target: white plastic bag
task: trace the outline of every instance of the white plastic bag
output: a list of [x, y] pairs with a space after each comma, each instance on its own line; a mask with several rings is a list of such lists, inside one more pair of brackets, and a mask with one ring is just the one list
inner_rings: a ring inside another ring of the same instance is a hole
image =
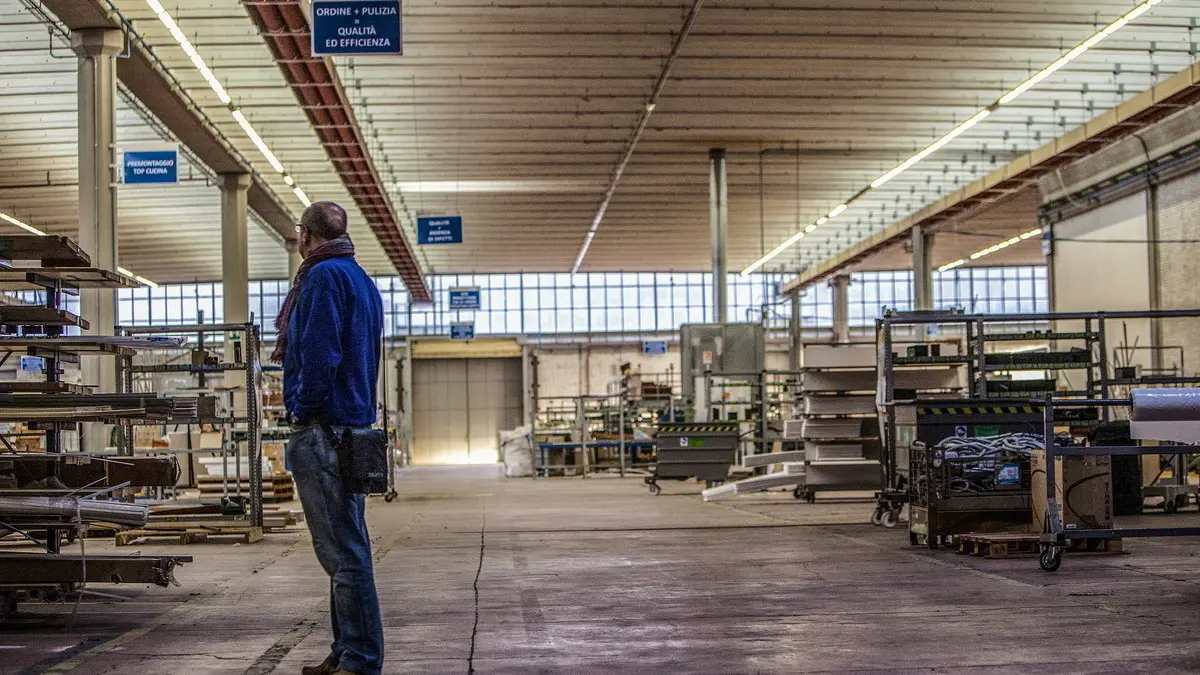
[[533, 463], [532, 428], [527, 425], [511, 430], [499, 432], [500, 448], [504, 464], [506, 477], [533, 477]]

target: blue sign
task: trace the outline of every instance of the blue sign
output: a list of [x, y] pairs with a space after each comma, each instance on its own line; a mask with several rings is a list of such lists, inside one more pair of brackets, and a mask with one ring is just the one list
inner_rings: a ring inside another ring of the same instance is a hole
[[464, 341], [473, 340], [475, 336], [475, 327], [474, 322], [453, 322], [450, 326], [451, 340]]
[[150, 184], [173, 183], [178, 182], [178, 150], [163, 150], [141, 151], [125, 150], [124, 155], [123, 171], [125, 184]]
[[461, 244], [463, 240], [463, 222], [461, 216], [443, 216], [439, 217], [418, 217], [418, 245], [445, 244]]
[[481, 309], [481, 289], [478, 287], [449, 288], [449, 308], [452, 310], [459, 310], [476, 311]]
[[400, 0], [312, 0], [312, 51], [314, 55], [352, 55], [403, 54], [401, 6]]
[[643, 354], [648, 356], [653, 355], [666, 355], [668, 346], [667, 341], [663, 340], [647, 340], [643, 342]]

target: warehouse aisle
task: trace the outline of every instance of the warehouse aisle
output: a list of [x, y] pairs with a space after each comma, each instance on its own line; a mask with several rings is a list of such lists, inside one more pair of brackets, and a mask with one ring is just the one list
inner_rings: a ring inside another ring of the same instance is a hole
[[[1042, 574], [1032, 558], [992, 561], [908, 548], [904, 534], [854, 523], [867, 513], [861, 505], [800, 505], [781, 493], [730, 504], [702, 504], [692, 485], [669, 484], [661, 497], [651, 498], [636, 480], [505, 481], [493, 467], [413, 470], [403, 473], [400, 500], [374, 503], [370, 513], [389, 648], [388, 673], [627, 673], [657, 674], [907, 672], [1170, 673], [1189, 661], [1200, 623], [1194, 611], [1200, 589], [1191, 540], [1133, 542], [1130, 556], [1068, 558], [1057, 575]], [[178, 574], [184, 586], [164, 592], [125, 588], [129, 601], [84, 603], [74, 629], [53, 629], [70, 607], [35, 607], [24, 621], [0, 635], [0, 673], [297, 674], [301, 664], [322, 659], [329, 641], [325, 582], [304, 535], [275, 535], [256, 545], [203, 544], [187, 547], [198, 561]]]

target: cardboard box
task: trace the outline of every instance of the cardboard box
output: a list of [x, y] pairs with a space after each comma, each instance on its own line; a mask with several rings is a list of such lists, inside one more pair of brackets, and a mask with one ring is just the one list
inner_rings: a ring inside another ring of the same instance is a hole
[[[1064, 530], [1108, 528], [1113, 527], [1113, 500], [1111, 458], [1107, 456], [1088, 456], [1084, 457], [1056, 457], [1056, 496], [1062, 517]], [[1041, 532], [1046, 531], [1047, 492], [1046, 475], [1046, 456], [1044, 451], [1034, 451], [1032, 458], [1032, 489], [1033, 523], [1035, 531]]]
[[183, 450], [190, 449], [198, 451], [213, 451], [222, 449], [222, 435], [220, 431], [206, 432], [197, 431], [191, 431], [191, 444], [189, 449], [187, 432], [173, 432], [169, 434], [170, 449], [175, 450]]

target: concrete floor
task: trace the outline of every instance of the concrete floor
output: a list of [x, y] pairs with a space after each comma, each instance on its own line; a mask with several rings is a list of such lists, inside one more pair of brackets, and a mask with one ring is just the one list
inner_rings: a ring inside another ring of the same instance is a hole
[[[493, 467], [409, 470], [402, 474], [401, 498], [391, 504], [373, 500], [370, 516], [388, 644], [387, 673], [543, 673], [547, 674], [952, 673], [1200, 673], [1192, 641], [1200, 637], [1200, 570], [1195, 539], [1129, 540], [1130, 555], [1067, 557], [1057, 574], [1041, 573], [1034, 558], [987, 560], [909, 547], [904, 531], [870, 527], [865, 504], [800, 504], [781, 492], [704, 505], [694, 484], [666, 483], [663, 496], [651, 498], [637, 479], [504, 480]], [[70, 606], [26, 605], [21, 621], [0, 627], [0, 673], [291, 674], [325, 656], [329, 639], [326, 583], [304, 534], [270, 534], [266, 541], [248, 546], [217, 543], [144, 546], [141, 551], [192, 553], [197, 562], [179, 570], [180, 589], [105, 587], [128, 598], [83, 603], [73, 629], [61, 628]], [[1200, 520], [1194, 513], [1142, 519], [1180, 523]], [[94, 539], [88, 550], [110, 549]]]

